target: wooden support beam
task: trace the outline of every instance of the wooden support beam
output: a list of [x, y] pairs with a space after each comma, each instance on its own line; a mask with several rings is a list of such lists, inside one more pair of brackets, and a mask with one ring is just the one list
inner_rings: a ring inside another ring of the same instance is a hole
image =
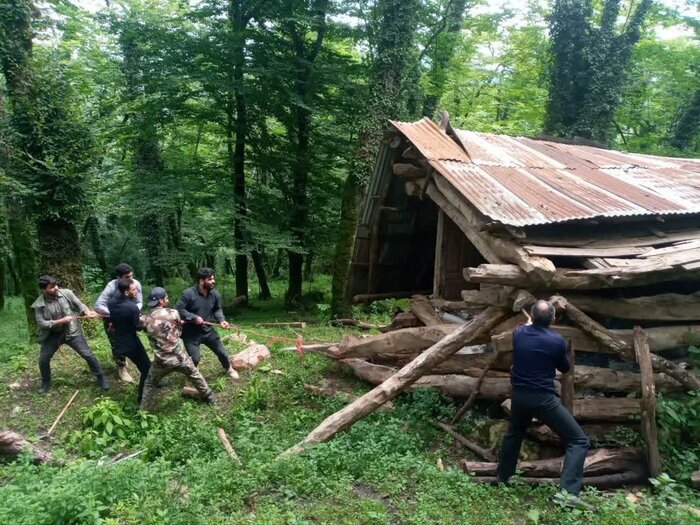
[[412, 296], [410, 303], [410, 308], [413, 314], [426, 326], [434, 326], [443, 324], [442, 320], [435, 310], [433, 306], [425, 296], [419, 294]]
[[282, 454], [286, 455], [301, 452], [306, 447], [329, 440], [339, 432], [351, 426], [356, 422], [376, 410], [379, 406], [392, 399], [406, 388], [416, 382], [420, 377], [463, 347], [490, 330], [494, 326], [504, 317], [504, 311], [494, 308], [488, 308], [466, 324], [458, 326], [456, 330], [441, 340], [399, 371], [389, 379], [352, 403], [327, 418], [303, 440]]
[[662, 466], [658, 440], [658, 431], [656, 421], [656, 395], [652, 363], [646, 333], [637, 325], [634, 329], [634, 348], [637, 361], [640, 367], [642, 388], [642, 397], [640, 401], [641, 413], [641, 430], [646, 446], [646, 451], [649, 469], [651, 477], [656, 477], [661, 474]]
[[468, 282], [477, 283], [497, 284], [533, 290], [565, 290], [615, 288], [633, 286], [639, 286], [671, 281], [679, 278], [696, 279], [700, 276], [700, 272], [693, 272], [670, 269], [655, 270], [649, 269], [631, 269], [621, 268], [577, 270], [573, 269], [558, 269], [554, 271], [550, 280], [544, 283], [530, 276], [521, 268], [515, 265], [493, 264], [483, 264], [475, 268], [464, 268], [464, 277]]
[[395, 163], [392, 167], [393, 174], [403, 179], [409, 180], [413, 180], [425, 177], [429, 174], [425, 168], [408, 163]]
[[606, 298], [589, 295], [575, 294], [567, 294], [567, 298], [585, 312], [593, 312], [602, 316], [625, 319], [642, 320], [694, 321], [700, 319], [700, 292], [688, 295], [673, 293], [665, 293], [652, 296], [645, 296], [633, 298]]
[[[634, 360], [634, 354], [633, 347], [618, 337], [609, 330], [592, 319], [561, 296], [554, 296], [549, 299], [555, 306], [564, 309], [568, 319], [606, 347], [627, 360]], [[674, 378], [688, 390], [700, 389], [700, 379], [692, 373], [669, 361], [657, 355], [651, 354], [651, 359], [654, 371], [664, 373]]]

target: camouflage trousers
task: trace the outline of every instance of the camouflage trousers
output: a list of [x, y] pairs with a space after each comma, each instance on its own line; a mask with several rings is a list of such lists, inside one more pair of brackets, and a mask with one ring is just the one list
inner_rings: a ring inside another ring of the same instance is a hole
[[157, 359], [153, 362], [146, 380], [142, 398], [139, 409], [144, 410], [148, 410], [151, 408], [157, 389], [156, 387], [164, 377], [174, 372], [177, 372], [185, 375], [200, 394], [202, 398], [207, 398], [213, 394], [202, 374], [194, 364], [191, 358], [185, 354], [181, 354], [179, 361], [172, 363], [166, 363]]

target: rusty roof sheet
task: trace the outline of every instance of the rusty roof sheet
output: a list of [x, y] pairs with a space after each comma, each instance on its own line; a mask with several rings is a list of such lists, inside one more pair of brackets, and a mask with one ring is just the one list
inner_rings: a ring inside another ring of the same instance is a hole
[[625, 153], [588, 146], [567, 144], [454, 129], [455, 140], [429, 119], [425, 118], [415, 123], [391, 122], [425, 157], [440, 174], [483, 214], [492, 219], [513, 226], [535, 225], [601, 217], [645, 216], [673, 214], [700, 214], [700, 160]]

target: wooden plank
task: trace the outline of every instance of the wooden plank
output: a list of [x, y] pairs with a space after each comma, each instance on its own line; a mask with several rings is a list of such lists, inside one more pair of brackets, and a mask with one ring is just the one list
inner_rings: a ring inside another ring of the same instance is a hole
[[434, 272], [433, 283], [433, 298], [442, 297], [442, 286], [445, 270], [444, 266], [443, 241], [445, 224], [445, 212], [439, 207], [438, 212], [435, 252]]
[[614, 246], [612, 247], [575, 247], [553, 246], [543, 246], [530, 244], [522, 246], [529, 254], [543, 256], [590, 257], [615, 257], [638, 256], [650, 250], [647, 248], [633, 246], [627, 247]]
[[596, 248], [623, 247], [640, 247], [662, 245], [677, 242], [686, 242], [700, 239], [700, 229], [694, 228], [683, 229], [665, 232], [663, 237], [652, 234], [641, 234], [637, 232], [630, 232], [620, 235], [602, 235], [598, 237], [587, 237], [571, 235], [552, 237], [545, 237], [529, 236], [530, 244], [541, 246], [562, 246]]
[[658, 430], [656, 422], [656, 395], [654, 377], [650, 353], [646, 333], [638, 326], [634, 326], [634, 346], [636, 358], [640, 366], [642, 389], [642, 397], [640, 401], [641, 415], [641, 432], [645, 442], [649, 469], [651, 477], [657, 477], [661, 472], [662, 466], [658, 442]]
[[692, 240], [679, 242], [675, 243], [671, 246], [649, 250], [641, 256], [645, 258], [676, 253], [680, 251], [691, 250], [691, 249], [700, 248], [700, 239], [694, 239]]

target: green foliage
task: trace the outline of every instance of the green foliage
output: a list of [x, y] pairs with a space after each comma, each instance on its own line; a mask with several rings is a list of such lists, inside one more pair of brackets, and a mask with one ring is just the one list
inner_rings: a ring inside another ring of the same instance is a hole
[[687, 479], [690, 473], [696, 470], [696, 465], [700, 459], [700, 391], [696, 390], [677, 398], [659, 396], [658, 412], [657, 417], [659, 424], [660, 449], [667, 461], [669, 471], [681, 479]]

